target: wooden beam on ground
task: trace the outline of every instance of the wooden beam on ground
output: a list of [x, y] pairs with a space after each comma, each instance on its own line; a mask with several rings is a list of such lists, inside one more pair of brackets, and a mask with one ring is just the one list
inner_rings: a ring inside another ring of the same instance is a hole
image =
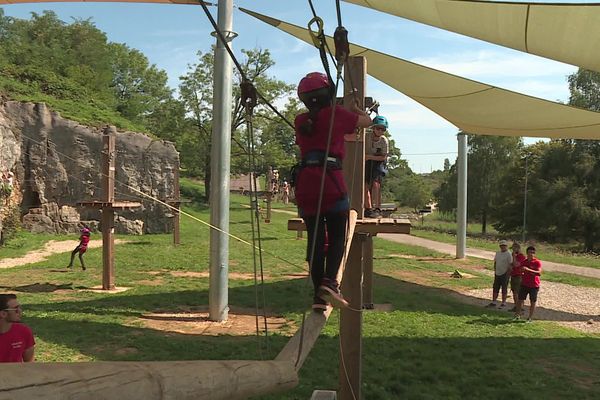
[[86, 400], [141, 399], [148, 400], [227, 400], [244, 399], [288, 390], [298, 385], [298, 375], [292, 363], [275, 361], [175, 361], [173, 362], [104, 362], [82, 363], [25, 363], [3, 364], [0, 385], [0, 399], [55, 400], [73, 399]]
[[[311, 312], [306, 318], [303, 324], [295, 334], [288, 342], [275, 359], [277, 361], [285, 361], [292, 362], [298, 372], [303, 364], [313, 347], [328, 319], [332, 311], [331, 306], [324, 312]], [[345, 256], [342, 260], [338, 273], [338, 282], [342, 281], [343, 276], [346, 265], [347, 255], [351, 245], [357, 219], [357, 212], [354, 210], [350, 210], [349, 221], [347, 232], [348, 241], [346, 244]]]
[[[358, 220], [356, 224], [356, 233], [366, 233], [374, 235], [378, 233], [387, 233], [410, 234], [411, 223], [408, 219], [386, 218], [381, 218], [379, 219], [366, 219]], [[304, 222], [302, 218], [293, 218], [288, 220], [288, 230], [293, 231], [305, 231], [306, 229]]]

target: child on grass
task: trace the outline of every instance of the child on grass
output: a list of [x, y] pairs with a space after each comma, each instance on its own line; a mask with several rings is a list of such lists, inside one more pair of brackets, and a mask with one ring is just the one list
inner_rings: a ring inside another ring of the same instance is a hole
[[72, 251], [71, 256], [70, 262], [67, 268], [72, 268], [75, 255], [79, 252], [79, 259], [81, 263], [82, 270], [86, 270], [85, 263], [84, 265], [83, 255], [87, 250], [91, 232], [89, 228], [85, 227], [81, 230], [81, 234], [79, 239], [80, 241], [76, 248]]

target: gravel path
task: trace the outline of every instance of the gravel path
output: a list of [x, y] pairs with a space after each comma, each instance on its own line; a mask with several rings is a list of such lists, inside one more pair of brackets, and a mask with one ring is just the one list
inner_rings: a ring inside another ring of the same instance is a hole
[[[537, 306], [534, 316], [534, 320], [541, 320], [556, 321], [562, 325], [592, 333], [600, 333], [600, 289], [596, 288], [578, 287], [560, 283], [543, 281], [539, 292]], [[489, 303], [491, 298], [491, 288], [472, 290], [465, 292], [467, 302], [479, 305], [483, 307]], [[508, 308], [513, 307], [512, 298], [508, 299]], [[526, 308], [530, 301], [526, 300]]]
[[[434, 250], [445, 254], [456, 255], [456, 246], [452, 244], [443, 243], [431, 240], [404, 234], [379, 234], [378, 236], [387, 240], [405, 244], [420, 246]], [[571, 265], [551, 262], [543, 260], [543, 255], [541, 255], [542, 266], [544, 271], [555, 271], [596, 278], [600, 279], [600, 269], [575, 266]], [[480, 258], [488, 260], [493, 260], [495, 253], [491, 251], [477, 249], [467, 248], [466, 252], [467, 256], [472, 257]]]

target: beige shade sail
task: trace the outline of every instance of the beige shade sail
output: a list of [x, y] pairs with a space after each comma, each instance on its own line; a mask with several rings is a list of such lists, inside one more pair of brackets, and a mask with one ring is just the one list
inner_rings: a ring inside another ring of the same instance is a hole
[[[476, 134], [490, 135], [590, 139], [600, 139], [600, 113], [585, 110], [525, 95], [450, 74], [353, 44], [350, 47], [351, 55], [367, 57], [368, 74], [399, 91], [441, 116], [465, 132]], [[312, 45], [308, 31], [303, 28], [241, 8], [239, 9]], [[328, 37], [328, 44], [332, 50], [334, 46], [332, 39]]]
[[[199, 5], [200, 1], [194, 0], [88, 0], [90, 1], [82, 0], [0, 0], [0, 5], [7, 4], [21, 4], [34, 3], [75, 2], [91, 2], [95, 3], [100, 2], [108, 2], [131, 3], [146, 3], [169, 4], [180, 4]], [[210, 2], [204, 2], [207, 4], [211, 4]]]
[[600, 71], [600, 58], [597, 53], [600, 46], [600, 3], [576, 4], [554, 3], [521, 3], [452, 0], [343, 0], [348, 2], [429, 25], [503, 46], [596, 71]]

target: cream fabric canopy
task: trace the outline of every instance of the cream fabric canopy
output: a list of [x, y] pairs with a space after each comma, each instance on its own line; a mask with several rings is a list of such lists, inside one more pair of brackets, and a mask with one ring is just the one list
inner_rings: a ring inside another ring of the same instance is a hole
[[199, 5], [199, 1], [193, 0], [88, 0], [90, 1], [84, 0], [0, 0], [0, 5], [5, 4], [14, 4], [37, 3], [62, 2], [109, 2], [132, 3], [151, 3], [174, 4], [182, 4]]
[[[351, 44], [351, 55], [367, 57], [368, 74], [401, 92], [433, 111], [467, 133], [490, 135], [547, 137], [556, 138], [600, 139], [600, 113], [585, 110], [521, 94], [463, 78], [417, 64], [363, 47]], [[244, 9], [239, 9], [312, 45], [307, 29]], [[328, 37], [329, 47], [334, 48], [332, 39]]]
[[600, 47], [600, 3], [576, 4], [520, 3], [450, 0], [344, 0], [344, 1], [371, 8], [387, 13], [507, 47], [600, 72], [600, 57], [597, 52]]

